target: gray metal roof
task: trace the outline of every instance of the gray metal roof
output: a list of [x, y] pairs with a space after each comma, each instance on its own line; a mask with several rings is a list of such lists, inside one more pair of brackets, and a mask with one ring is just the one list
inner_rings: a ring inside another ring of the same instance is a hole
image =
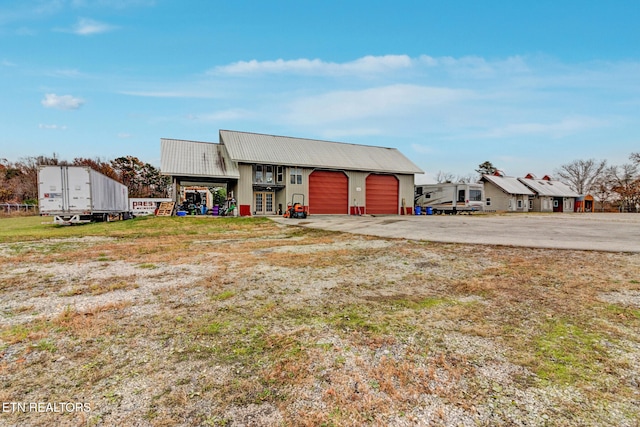
[[190, 141], [161, 138], [161, 172], [166, 175], [220, 178], [232, 178], [239, 179], [239, 174], [237, 164], [229, 159], [223, 146], [215, 143]]
[[389, 148], [298, 138], [241, 132], [224, 130], [220, 130], [220, 142], [227, 148], [230, 158], [236, 162], [277, 164], [291, 166], [323, 168], [380, 172], [411, 174], [424, 172], [395, 148]]
[[489, 175], [483, 175], [482, 179], [492, 183], [503, 190], [505, 192], [509, 194], [522, 195], [535, 195], [532, 191], [518, 180], [518, 178], [512, 177], [499, 176]]
[[567, 185], [560, 181], [519, 178], [520, 181], [540, 196], [565, 197], [579, 197], [580, 195], [575, 192]]

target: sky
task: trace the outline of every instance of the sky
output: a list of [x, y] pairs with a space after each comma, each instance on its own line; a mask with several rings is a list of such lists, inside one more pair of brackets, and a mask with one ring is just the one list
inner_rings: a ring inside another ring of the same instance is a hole
[[611, 164], [627, 163], [629, 154], [640, 149], [640, 0], [583, 1], [573, 0], [501, 1], [493, 0], [324, 0], [320, 1], [244, 0], [1, 0], [0, 5], [0, 157], [12, 161], [31, 156], [53, 156], [70, 161], [76, 157], [110, 159], [131, 154], [160, 168], [160, 138], [217, 142], [222, 129], [397, 148], [427, 173], [415, 177], [418, 183], [432, 182], [438, 172], [464, 176], [473, 175], [479, 164], [488, 161], [511, 176], [552, 174], [562, 165], [578, 159], [605, 159]]

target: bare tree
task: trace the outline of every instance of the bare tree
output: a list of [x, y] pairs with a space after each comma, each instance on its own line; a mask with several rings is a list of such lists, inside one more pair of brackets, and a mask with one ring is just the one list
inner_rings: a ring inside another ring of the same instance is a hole
[[459, 175], [456, 179], [457, 182], [464, 183], [471, 183], [477, 180], [477, 177], [473, 174], [468, 174], [466, 175]]
[[605, 168], [598, 178], [594, 181], [592, 189], [592, 194], [599, 202], [601, 211], [605, 211], [606, 206], [612, 202], [615, 194], [614, 187], [614, 178], [617, 167], [615, 166], [610, 166]]
[[622, 209], [629, 212], [637, 210], [637, 207], [640, 202], [640, 178], [638, 175], [638, 165], [629, 163], [614, 168], [611, 170], [612, 190], [619, 195]]
[[579, 194], [583, 195], [593, 191], [594, 184], [602, 174], [606, 167], [606, 160], [597, 161], [593, 158], [588, 160], [575, 160], [567, 164], [562, 165], [555, 173], [567, 184], [575, 191]]
[[435, 177], [436, 182], [439, 183], [450, 183], [455, 181], [456, 177], [454, 174], [448, 172], [438, 171]]

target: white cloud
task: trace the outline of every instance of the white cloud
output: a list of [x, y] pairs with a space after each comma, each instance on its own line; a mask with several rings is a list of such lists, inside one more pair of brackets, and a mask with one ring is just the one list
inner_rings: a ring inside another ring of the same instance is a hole
[[342, 63], [326, 62], [319, 59], [302, 59], [287, 60], [281, 59], [266, 61], [240, 61], [227, 65], [215, 67], [209, 74], [240, 75], [273, 74], [292, 74], [328, 76], [365, 75], [381, 75], [391, 73], [396, 73], [401, 70], [433, 71], [437, 70], [455, 77], [470, 78], [490, 78], [506, 73], [526, 73], [530, 70], [524, 58], [519, 56], [510, 57], [500, 61], [488, 61], [482, 57], [468, 56], [459, 58], [447, 57], [432, 57], [424, 54], [414, 59], [407, 55], [385, 55], [381, 56], [365, 56], [352, 61]]
[[224, 74], [235, 75], [270, 73], [282, 73], [326, 75], [369, 74], [376, 74], [411, 67], [413, 61], [408, 55], [386, 55], [384, 56], [366, 56], [350, 62], [342, 63], [325, 62], [319, 59], [306, 59], [263, 61], [252, 60], [248, 61], [241, 61], [224, 66], [217, 67], [211, 72]]
[[118, 93], [125, 95], [142, 97], [159, 98], [197, 98], [210, 99], [215, 97], [215, 96], [201, 89], [192, 89], [194, 90], [174, 91], [164, 91], [160, 90], [154, 91], [119, 91]]
[[69, 30], [67, 31], [78, 35], [90, 35], [103, 33], [111, 31], [118, 28], [109, 24], [103, 23], [90, 19], [84, 18], [80, 18], [76, 24]]
[[71, 2], [72, 6], [77, 7], [106, 7], [116, 9], [123, 9], [132, 7], [147, 6], [153, 6], [157, 3], [153, 0], [72, 0]]
[[324, 138], [335, 140], [336, 139], [341, 139], [353, 137], [372, 136], [376, 136], [380, 135], [384, 133], [382, 129], [377, 127], [350, 127], [348, 126], [343, 128], [338, 129], [330, 128], [326, 128], [320, 131]]
[[50, 72], [49, 75], [57, 77], [72, 78], [85, 78], [88, 76], [87, 75], [81, 72], [76, 69], [59, 69]]
[[197, 121], [210, 122], [217, 122], [230, 121], [249, 118], [249, 116], [254, 115], [250, 111], [241, 109], [230, 109], [206, 114], [199, 114], [189, 115], [188, 119]]
[[64, 110], [72, 110], [79, 109], [84, 103], [83, 99], [74, 97], [70, 95], [64, 95], [60, 96], [55, 94], [45, 94], [45, 98], [40, 103], [46, 108], [52, 108]]
[[559, 121], [551, 123], [541, 123], [533, 122], [508, 124], [504, 126], [490, 130], [482, 136], [492, 138], [502, 138], [533, 135], [543, 135], [554, 138], [559, 138], [578, 133], [590, 129], [607, 126], [610, 123], [606, 120], [593, 117], [568, 117]]
[[443, 105], [475, 96], [471, 91], [413, 85], [398, 84], [356, 91], [342, 91], [332, 92], [314, 97], [297, 100], [291, 104], [288, 119], [296, 123], [320, 124], [358, 119], [395, 116], [407, 114], [414, 116], [417, 109], [439, 108]]
[[51, 130], [66, 130], [67, 128], [67, 126], [66, 125], [46, 124], [40, 124], [39, 123], [38, 128], [42, 129]]
[[416, 152], [422, 154], [431, 154], [434, 150], [429, 146], [413, 143], [415, 144], [411, 144], [411, 148]]

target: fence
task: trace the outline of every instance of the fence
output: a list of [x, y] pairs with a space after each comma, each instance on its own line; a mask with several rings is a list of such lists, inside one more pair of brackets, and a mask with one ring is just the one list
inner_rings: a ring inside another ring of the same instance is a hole
[[0, 206], [0, 213], [7, 214], [18, 213], [22, 212], [28, 214], [39, 214], [39, 208], [37, 205], [23, 204], [6, 203], [2, 203]]

